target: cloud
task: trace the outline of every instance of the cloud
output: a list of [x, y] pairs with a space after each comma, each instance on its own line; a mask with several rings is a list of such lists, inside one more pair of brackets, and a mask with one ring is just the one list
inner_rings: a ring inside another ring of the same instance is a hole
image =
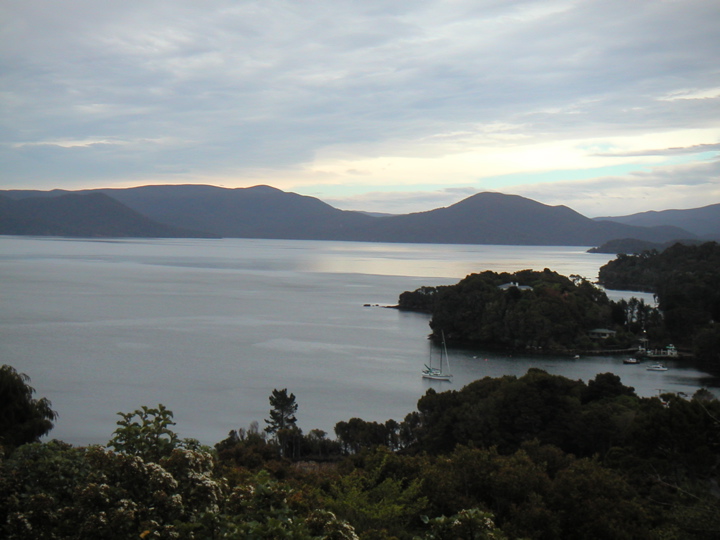
[[649, 210], [683, 209], [703, 207], [720, 201], [720, 159], [698, 163], [686, 163], [673, 166], [667, 166], [632, 172], [626, 175], [601, 177], [584, 180], [555, 182], [551, 183], [514, 186], [514, 193], [551, 205], [565, 205], [589, 217], [628, 215]]
[[420, 185], [432, 196], [452, 186], [483, 189], [483, 177], [597, 167], [604, 163], [635, 162], [640, 170], [662, 158], [717, 150], [720, 133], [720, 77], [718, 73], [720, 4], [711, 0], [678, 2], [574, 0], [515, 0], [386, 2], [381, 0], [296, 2], [155, 0], [115, 2], [27, 0], [0, 4], [0, 35], [4, 45], [0, 65], [0, 160], [4, 187], [90, 187], [116, 184], [193, 182], [243, 186], [262, 182], [289, 189], [326, 186], [325, 195], [346, 186], [350, 197], [361, 177], [368, 193], [390, 185], [405, 193]]
[[686, 147], [675, 147], [660, 149], [634, 151], [616, 152], [607, 152], [595, 154], [595, 155], [605, 157], [629, 157], [652, 156], [661, 156], [682, 155], [703, 153], [720, 151], [720, 143], [712, 144], [699, 144]]

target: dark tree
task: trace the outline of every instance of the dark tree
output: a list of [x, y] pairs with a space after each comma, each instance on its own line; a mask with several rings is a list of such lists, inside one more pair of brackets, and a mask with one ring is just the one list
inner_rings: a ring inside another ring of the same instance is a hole
[[694, 337], [693, 348], [694, 356], [701, 361], [716, 366], [720, 366], [720, 323], [715, 323], [700, 330]]
[[264, 430], [271, 434], [276, 434], [283, 430], [295, 427], [297, 421], [295, 414], [298, 408], [294, 394], [288, 394], [287, 389], [278, 390], [274, 389], [269, 399], [270, 404], [272, 408], [270, 411], [270, 419], [264, 420], [268, 425]]
[[30, 379], [27, 375], [17, 372], [12, 366], [4, 365], [0, 368], [0, 452], [9, 452], [22, 444], [39, 441], [40, 437], [48, 433], [53, 427], [53, 422], [57, 417], [57, 413], [51, 409], [51, 402], [45, 398], [37, 399], [32, 398], [35, 391], [29, 384]]

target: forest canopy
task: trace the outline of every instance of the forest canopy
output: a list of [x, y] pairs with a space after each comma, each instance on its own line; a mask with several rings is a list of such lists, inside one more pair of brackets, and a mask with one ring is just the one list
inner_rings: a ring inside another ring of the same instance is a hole
[[[499, 273], [488, 271], [468, 276], [454, 286], [422, 287], [414, 291], [401, 293], [398, 303], [400, 309], [423, 311], [432, 314], [430, 326], [436, 339], [443, 333], [449, 342], [459, 342], [477, 345], [535, 351], [559, 351], [597, 349], [604, 347], [627, 347], [632, 337], [623, 333], [623, 326], [614, 322], [611, 304], [604, 292], [586, 280], [576, 276], [568, 278], [546, 268], [542, 271], [525, 270], [514, 273]], [[602, 341], [591, 338], [593, 329], [611, 330]]]
[[720, 245], [715, 242], [708, 242], [700, 245], [685, 245], [678, 243], [660, 252], [654, 250], [646, 251], [638, 255], [619, 255], [600, 269], [599, 276], [600, 283], [606, 287], [615, 289], [648, 291], [654, 293], [663, 316], [661, 321], [653, 328], [648, 328], [648, 332], [662, 339], [693, 348], [694, 356], [720, 367], [720, 276]]
[[[586, 383], [532, 369], [524, 376], [485, 377], [457, 391], [428, 391], [402, 422], [367, 422], [359, 418], [337, 424], [335, 441], [316, 429], [306, 435], [294, 425], [293, 452], [289, 452], [279, 430], [262, 431], [257, 424], [233, 431], [212, 449], [175, 435], [172, 411], [160, 405], [122, 414], [109, 444], [77, 448], [60, 441], [20, 444], [0, 465], [0, 534], [7, 539], [64, 538], [82, 539], [171, 538], [258, 538], [400, 540], [458, 539], [627, 539], [710, 540], [720, 535], [720, 512], [716, 493], [720, 455], [720, 403], [705, 389], [688, 399], [671, 394], [641, 399], [613, 373], [600, 374]], [[283, 389], [271, 394], [271, 411], [278, 412], [291, 400], [293, 418], [300, 405]]]

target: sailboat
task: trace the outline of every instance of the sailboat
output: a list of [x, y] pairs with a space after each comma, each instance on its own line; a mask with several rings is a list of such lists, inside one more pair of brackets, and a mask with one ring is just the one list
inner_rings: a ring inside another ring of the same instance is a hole
[[449, 371], [449, 358], [445, 341], [444, 332], [442, 332], [442, 343], [440, 363], [440, 367], [436, 368], [432, 366], [432, 351], [429, 361], [431, 365], [426, 365], [422, 372], [422, 377], [428, 379], [434, 380], [449, 381], [451, 380], [453, 376]]

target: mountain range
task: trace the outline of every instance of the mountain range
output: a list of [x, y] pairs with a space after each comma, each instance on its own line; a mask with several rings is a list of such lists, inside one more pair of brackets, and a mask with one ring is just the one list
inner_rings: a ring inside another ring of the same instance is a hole
[[205, 185], [156, 185], [121, 189], [100, 189], [75, 191], [0, 190], [0, 234], [96, 237], [230, 237], [422, 243], [597, 246], [611, 240], [629, 238], [660, 243], [683, 239], [720, 239], [720, 204], [698, 209], [651, 212], [616, 218], [588, 218], [565, 206], [550, 206], [519, 196], [488, 192], [476, 194], [448, 207], [410, 214], [379, 216], [361, 212], [339, 210], [315, 198], [264, 186], [231, 189]]

